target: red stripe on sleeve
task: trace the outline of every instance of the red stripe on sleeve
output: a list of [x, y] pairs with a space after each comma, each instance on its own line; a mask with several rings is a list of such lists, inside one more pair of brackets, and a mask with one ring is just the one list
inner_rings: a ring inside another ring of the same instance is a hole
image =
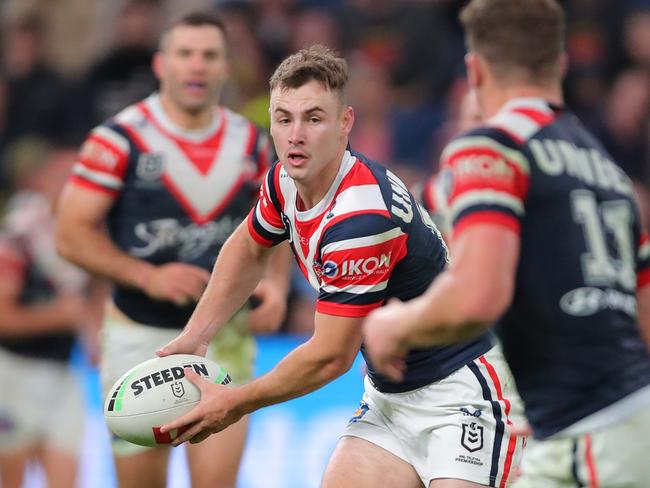
[[453, 232], [453, 238], [455, 239], [468, 228], [474, 225], [485, 224], [492, 224], [501, 226], [509, 229], [519, 235], [521, 225], [518, 219], [510, 215], [495, 211], [477, 211], [462, 218], [454, 225]]
[[249, 214], [247, 220], [247, 225], [249, 233], [253, 239], [259, 244], [264, 247], [273, 247], [273, 242], [261, 236], [255, 229], [253, 223], [255, 208], [253, 208]]
[[72, 175], [69, 179], [70, 182], [81, 187], [91, 190], [107, 194], [113, 197], [117, 197], [119, 195], [119, 191], [112, 189], [106, 187], [93, 182], [86, 179], [78, 175]]
[[316, 306], [316, 311], [323, 314], [346, 317], [365, 317], [373, 310], [380, 307], [382, 305], [383, 301], [378, 302], [373, 304], [363, 305], [342, 304], [320, 300], [318, 300]]

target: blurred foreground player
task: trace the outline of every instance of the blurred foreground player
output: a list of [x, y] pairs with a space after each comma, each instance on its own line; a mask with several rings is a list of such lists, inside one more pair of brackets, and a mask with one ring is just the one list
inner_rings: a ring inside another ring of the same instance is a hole
[[606, 487], [650, 487], [650, 358], [644, 336], [650, 329], [650, 243], [642, 229], [631, 182], [600, 145], [562, 105], [561, 80], [566, 63], [563, 51], [564, 20], [562, 10], [554, 0], [473, 0], [461, 14], [469, 50], [466, 61], [470, 83], [475, 89], [487, 123], [450, 142], [443, 155], [441, 179], [453, 228], [451, 265], [422, 297], [405, 304], [397, 302], [371, 315], [365, 324], [367, 347], [378, 368], [396, 380], [402, 374], [398, 363], [390, 361], [408, 348], [450, 344], [484, 333], [495, 322], [536, 440], [527, 445], [518, 487], [554, 488], [573, 486]]
[[[58, 245], [63, 256], [92, 272], [115, 282], [112, 299], [107, 305], [102, 335], [101, 375], [104, 392], [129, 368], [154, 356], [154, 351], [176, 336], [189, 317], [208, 280], [210, 270], [224, 242], [248, 214], [271, 155], [269, 139], [244, 117], [216, 104], [228, 71], [225, 26], [218, 17], [197, 11], [178, 19], [163, 34], [153, 67], [160, 81], [160, 92], [128, 108], [93, 130], [82, 147], [70, 182], [64, 192], [59, 212]], [[262, 304], [252, 313], [245, 304], [210, 345], [208, 356], [227, 369], [236, 384], [251, 379], [255, 348], [251, 331], [273, 331], [280, 323], [285, 313], [289, 258], [287, 249], [284, 256], [279, 252], [272, 286], [263, 282], [257, 291]], [[188, 460], [193, 487], [234, 487], [248, 426], [245, 419], [204, 445], [188, 447]], [[112, 445], [120, 487], [165, 487], [169, 449], [146, 449], [114, 438]]]
[[90, 339], [88, 352], [94, 355], [101, 311], [101, 295], [94, 301], [88, 296], [90, 281], [85, 273], [57, 256], [54, 240], [53, 207], [70, 169], [73, 150], [47, 148], [44, 157], [17, 170], [15, 179], [18, 191], [9, 201], [0, 229], [0, 485], [4, 488], [19, 488], [23, 485], [25, 469], [29, 464], [36, 463], [42, 466], [48, 488], [67, 488], [75, 486], [83, 431], [84, 407], [81, 387], [69, 365], [70, 356], [78, 334]]
[[[289, 240], [301, 271], [319, 293], [313, 335], [279, 362], [271, 372], [239, 388], [226, 388], [203, 381], [195, 375], [188, 375], [202, 390], [202, 401], [193, 411], [162, 429], [190, 427], [176, 442], [197, 442], [237, 421], [241, 415], [306, 394], [336, 379], [350, 368], [362, 345], [361, 322], [366, 315], [392, 297], [407, 299], [420, 295], [446, 266], [446, 246], [424, 210], [417, 204], [400, 179], [385, 168], [347, 149], [355, 113], [345, 102], [347, 63], [326, 48], [316, 45], [286, 58], [271, 78], [271, 132], [280, 160], [268, 172], [256, 207], [225, 245], [205, 293], [184, 332], [159, 354], [183, 352], [204, 353], [206, 344], [254, 288], [274, 245]], [[324, 474], [322, 486], [330, 488], [415, 488], [424, 487], [471, 488], [506, 484], [517, 465], [522, 440], [511, 434], [510, 421], [521, 415], [521, 405], [501, 353], [488, 333], [452, 347], [415, 349], [407, 356], [406, 382], [396, 383], [377, 373], [369, 363], [363, 400], [343, 433]]]

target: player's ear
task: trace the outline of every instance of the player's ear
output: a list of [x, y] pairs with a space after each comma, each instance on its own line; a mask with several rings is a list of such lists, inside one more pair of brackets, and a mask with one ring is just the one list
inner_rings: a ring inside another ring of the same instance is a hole
[[343, 116], [342, 131], [344, 136], [348, 136], [350, 133], [354, 124], [355, 116], [353, 108], [350, 106], [346, 106], [343, 110]]
[[161, 79], [164, 63], [164, 55], [158, 50], [154, 55], [152, 61], [152, 69], [157, 78]]
[[482, 71], [483, 68], [480, 62], [479, 58], [477, 54], [472, 52], [468, 52], [465, 56], [464, 60], [465, 62], [467, 72], [467, 76], [470, 87], [476, 88], [482, 84], [484, 75]]

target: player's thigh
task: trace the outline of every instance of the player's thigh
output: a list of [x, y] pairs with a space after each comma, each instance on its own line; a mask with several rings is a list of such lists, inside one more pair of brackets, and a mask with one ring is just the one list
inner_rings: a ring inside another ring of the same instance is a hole
[[339, 441], [331, 457], [322, 480], [321, 488], [419, 488], [423, 486], [419, 476], [410, 464], [379, 446], [359, 437], [344, 436]]
[[169, 455], [169, 448], [148, 448], [127, 454], [113, 456], [117, 480], [119, 488], [166, 488], [167, 470]]
[[68, 488], [76, 486], [77, 475], [78, 471], [78, 457], [75, 455], [52, 446], [44, 446], [39, 453], [39, 459], [45, 473], [48, 488]]
[[24, 447], [14, 451], [8, 452], [9, 451], [0, 452], [0, 486], [3, 488], [21, 488], [24, 478], [26, 465], [34, 450], [28, 447]]
[[212, 435], [202, 442], [197, 444], [187, 444], [187, 455], [191, 478], [193, 488], [231, 488], [236, 486], [237, 477], [246, 439], [248, 426], [248, 417], [245, 417], [218, 434]]

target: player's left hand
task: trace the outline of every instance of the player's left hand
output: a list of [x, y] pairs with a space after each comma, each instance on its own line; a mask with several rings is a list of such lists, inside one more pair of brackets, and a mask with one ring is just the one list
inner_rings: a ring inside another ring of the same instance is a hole
[[249, 330], [255, 334], [268, 334], [276, 332], [282, 323], [285, 317], [287, 308], [287, 300], [286, 293], [267, 279], [263, 279], [258, 285], [252, 295], [259, 300], [260, 304], [250, 313], [248, 321]]
[[[201, 400], [192, 410], [183, 416], [161, 427], [161, 432], [165, 433], [179, 428], [183, 432], [171, 442], [175, 447], [187, 441], [193, 444], [203, 441], [212, 434], [220, 432], [240, 419], [244, 415], [237, 410], [237, 404], [235, 398], [235, 388], [214, 384], [203, 378], [190, 369], [186, 368], [185, 373], [187, 379], [200, 389], [201, 395]], [[182, 428], [187, 428], [184, 432]]]
[[397, 299], [392, 299], [385, 306], [377, 309], [370, 313], [363, 324], [365, 349], [369, 356], [373, 367], [379, 372], [394, 381], [402, 381], [406, 367], [405, 357], [408, 350], [399, 334], [398, 326], [403, 318], [403, 309], [406, 305]]

